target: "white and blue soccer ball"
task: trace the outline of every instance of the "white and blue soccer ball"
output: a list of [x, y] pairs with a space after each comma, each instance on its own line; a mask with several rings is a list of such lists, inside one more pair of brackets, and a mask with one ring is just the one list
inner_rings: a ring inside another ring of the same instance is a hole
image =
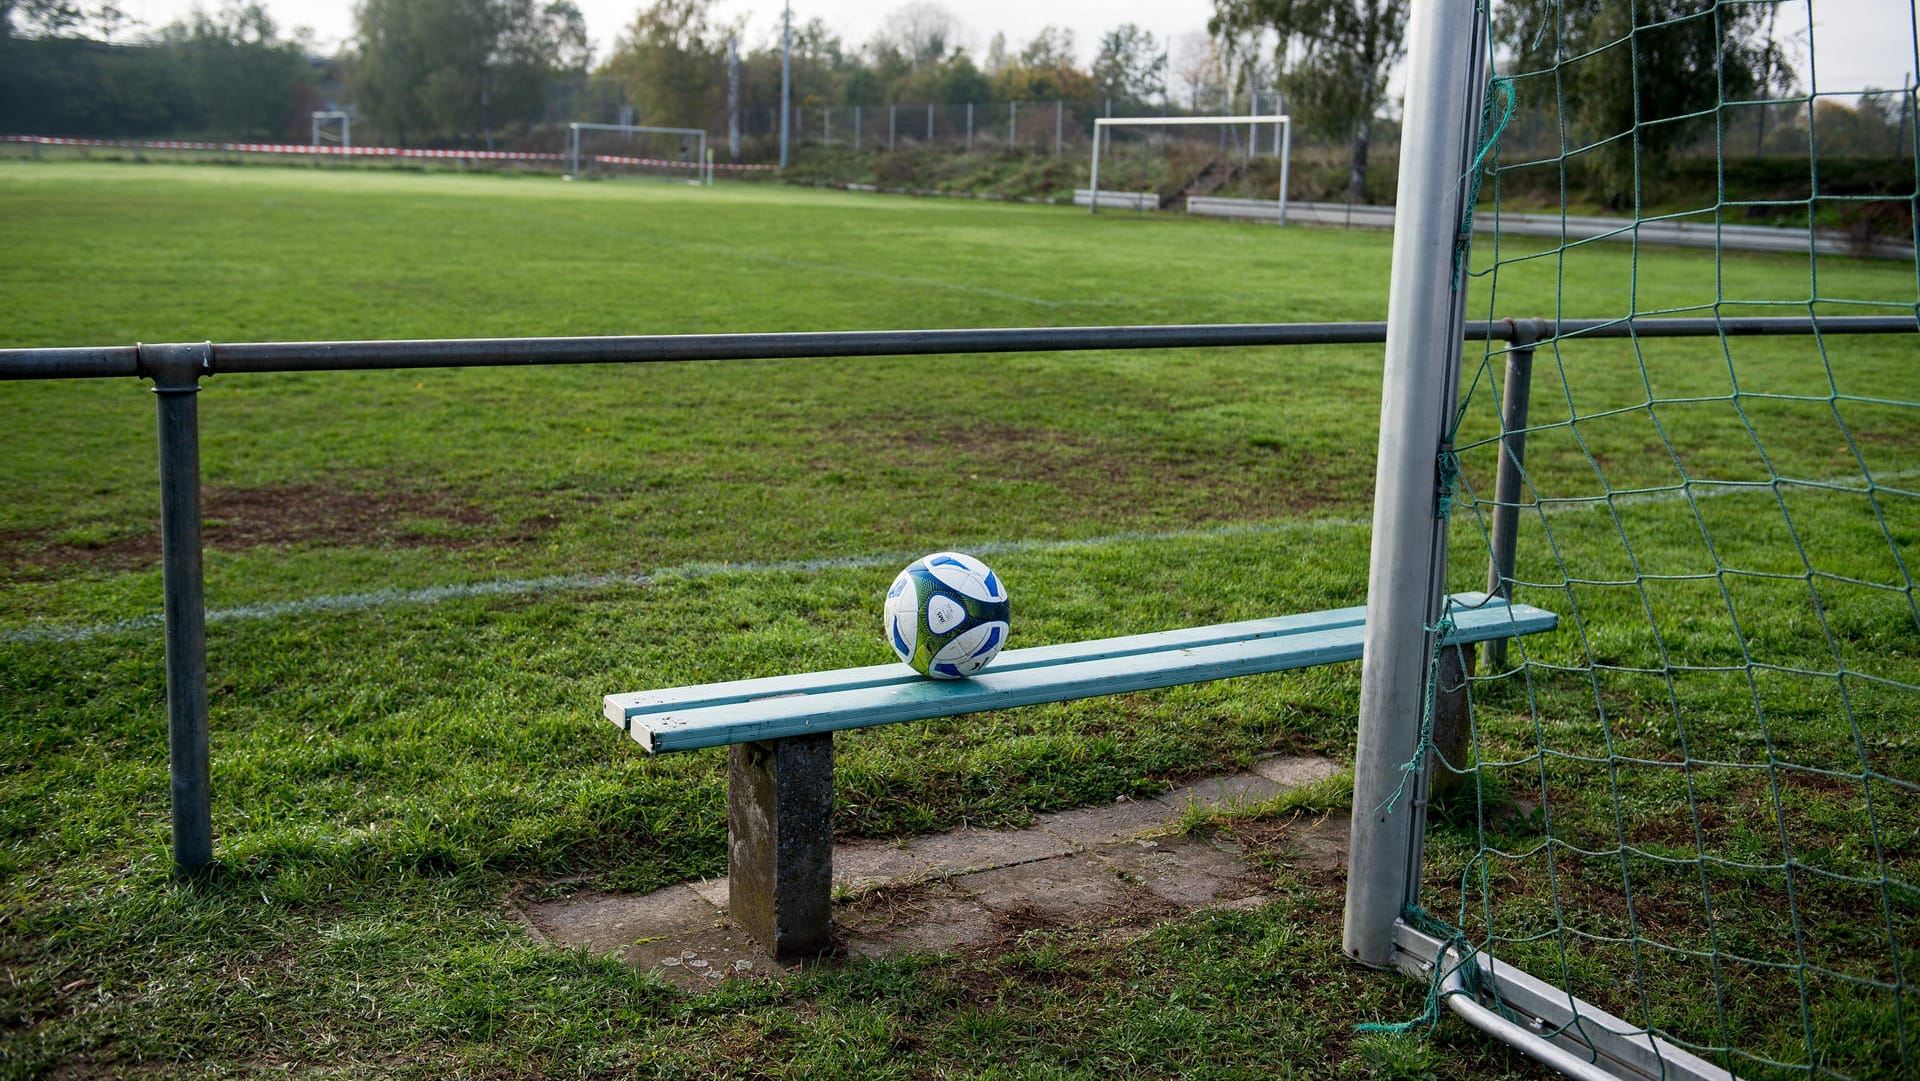
[[918, 559], [901, 571], [889, 589], [885, 604], [885, 633], [897, 656], [920, 673], [940, 680], [970, 677], [986, 666], [1004, 646], [1009, 630], [1009, 596], [1002, 582], [986, 564], [971, 556], [954, 552], [938, 552]]

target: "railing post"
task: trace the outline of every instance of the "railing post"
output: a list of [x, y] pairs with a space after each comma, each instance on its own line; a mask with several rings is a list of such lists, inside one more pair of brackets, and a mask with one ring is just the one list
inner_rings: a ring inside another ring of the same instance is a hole
[[[1537, 320], [1508, 321], [1512, 329], [1506, 356], [1502, 411], [1502, 437], [1495, 481], [1487, 592], [1510, 601], [1516, 553], [1516, 539], [1530, 399], [1531, 377], [1535, 345], [1541, 337], [1541, 326]], [[1488, 670], [1495, 672], [1505, 669], [1508, 639], [1494, 639], [1487, 642]]]
[[1445, 575], [1446, 530], [1439, 503], [1439, 477], [1458, 389], [1464, 297], [1454, 266], [1466, 188], [1461, 182], [1470, 158], [1469, 125], [1478, 123], [1476, 98], [1486, 79], [1482, 21], [1472, 0], [1431, 0], [1412, 5], [1407, 36], [1409, 54], [1399, 190], [1403, 193], [1394, 235], [1357, 739], [1343, 950], [1360, 963], [1381, 968], [1393, 962], [1395, 924], [1417, 894], [1428, 780], [1424, 768], [1411, 775], [1403, 768], [1424, 754], [1421, 736]]
[[157, 403], [165, 649], [174, 872], [182, 877], [199, 873], [212, 863], [208, 711], [197, 404], [200, 377], [211, 370], [212, 344], [140, 345], [140, 373], [153, 379]]
[[778, 960], [819, 957], [830, 948], [832, 854], [833, 762], [832, 732], [730, 746], [728, 780], [729, 906], [731, 919]]

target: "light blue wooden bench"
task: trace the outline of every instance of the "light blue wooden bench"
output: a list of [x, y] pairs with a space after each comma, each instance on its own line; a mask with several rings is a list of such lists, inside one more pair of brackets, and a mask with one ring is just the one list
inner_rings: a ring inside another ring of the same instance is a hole
[[[650, 752], [663, 753], [727, 745], [729, 752], [729, 897], [732, 919], [778, 958], [816, 956], [830, 946], [833, 731], [1173, 686], [1357, 660], [1361, 656], [1365, 609], [1353, 607], [1211, 626], [1006, 651], [971, 680], [933, 681], [895, 664], [607, 695], [603, 713]], [[1471, 592], [1453, 596], [1451, 646], [1550, 631], [1558, 617], [1548, 611]]]

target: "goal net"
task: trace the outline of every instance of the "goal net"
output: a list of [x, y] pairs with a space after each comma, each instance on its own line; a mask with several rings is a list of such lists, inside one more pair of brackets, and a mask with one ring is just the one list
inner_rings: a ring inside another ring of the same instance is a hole
[[[1423, 1029], [1458, 1011], [1483, 1029], [1564, 1051], [1576, 1076], [1920, 1077], [1920, 367], [1920, 268], [1915, 262], [1916, 108], [1906, 79], [1868, 69], [1838, 19], [1870, 26], [1913, 71], [1916, 16], [1907, 0], [1870, 0], [1853, 6], [1713, 0], [1590, 0], [1512, 4], [1489, 18], [1493, 79], [1459, 102], [1469, 135], [1446, 173], [1464, 211], [1441, 285], [1472, 318], [1551, 317], [1468, 345], [1430, 469], [1441, 552], [1435, 594], [1484, 589], [1559, 613], [1559, 629], [1472, 653], [1433, 646], [1447, 613], [1427, 625], [1418, 740], [1383, 753], [1430, 771], [1413, 785], [1367, 789], [1363, 760], [1354, 800], [1357, 869], [1363, 833], [1397, 813], [1414, 816], [1391, 963], [1431, 982], [1428, 1014], [1381, 1027]], [[1832, 317], [1877, 317], [1889, 334], [1835, 333]], [[1662, 328], [1684, 318], [1707, 322], [1705, 337], [1665, 337]], [[1349, 895], [1349, 950], [1367, 952]], [[1465, 728], [1449, 733], [1446, 702], [1462, 703]]]
[[613, 124], [575, 123], [569, 125], [563, 168], [568, 179], [591, 178], [648, 177], [683, 180], [698, 184], [712, 183], [712, 161], [705, 129]]

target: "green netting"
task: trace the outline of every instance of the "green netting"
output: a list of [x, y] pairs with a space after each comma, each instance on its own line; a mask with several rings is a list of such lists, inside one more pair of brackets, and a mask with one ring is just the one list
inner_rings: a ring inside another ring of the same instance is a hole
[[[1472, 779], [1429, 810], [1421, 901], [1465, 947], [1498, 957], [1740, 1076], [1920, 1077], [1920, 1071], [1920, 441], [1920, 344], [1912, 335], [1737, 337], [1692, 339], [1550, 335], [1538, 345], [1523, 458], [1516, 569], [1500, 583], [1518, 599], [1562, 614], [1558, 632], [1512, 642], [1501, 665], [1482, 660], [1467, 686], [1472, 716], [1468, 759], [1439, 765]], [[1495, 8], [1497, 82], [1489, 92], [1478, 221], [1464, 280], [1475, 317], [1553, 315], [1640, 323], [1665, 316], [1908, 314], [1920, 319], [1920, 268], [1914, 259], [1916, 112], [1912, 92], [1835, 85], [1810, 5], [1608, 0]], [[1448, 592], [1486, 587], [1507, 345], [1489, 341], [1465, 375], [1454, 441]], [[1916, 16], [1908, 0], [1870, 0], [1839, 13], [1912, 43]], [[1752, 252], [1748, 227], [1770, 226], [1802, 241], [1786, 252]], [[1585, 215], [1618, 216], [1619, 226], [1589, 226]], [[1669, 244], [1682, 231], [1705, 247]]]

